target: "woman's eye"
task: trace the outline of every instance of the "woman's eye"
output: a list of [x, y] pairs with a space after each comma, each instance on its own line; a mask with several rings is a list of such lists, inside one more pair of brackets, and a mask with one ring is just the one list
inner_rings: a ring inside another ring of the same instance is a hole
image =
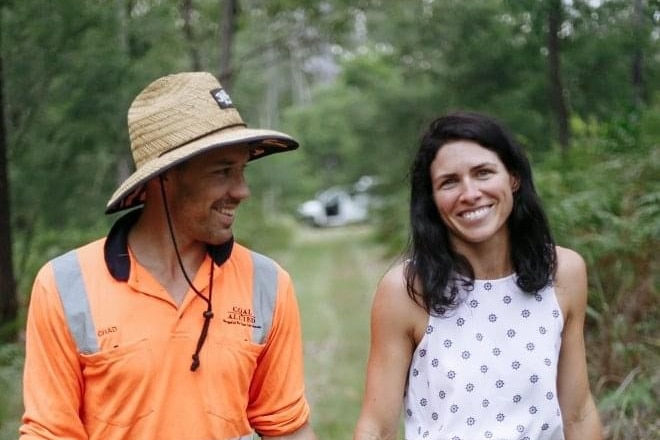
[[455, 185], [456, 181], [456, 179], [447, 179], [439, 183], [438, 188], [441, 189], [446, 189], [450, 188]]

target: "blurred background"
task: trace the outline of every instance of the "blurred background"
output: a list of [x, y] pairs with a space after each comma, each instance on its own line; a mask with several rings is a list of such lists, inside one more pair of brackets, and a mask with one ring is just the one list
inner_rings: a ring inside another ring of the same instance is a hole
[[32, 281], [41, 264], [67, 250], [105, 234], [115, 217], [102, 214], [107, 200], [119, 182], [132, 171], [125, 117], [131, 99], [149, 82], [170, 72], [208, 70], [218, 77], [249, 125], [285, 130], [302, 142], [299, 151], [255, 162], [247, 169], [253, 197], [240, 208], [236, 239], [278, 259], [294, 277], [303, 315], [308, 393], [313, 406], [312, 423], [321, 439], [349, 439], [360, 407], [368, 345], [370, 300], [377, 280], [402, 251], [407, 237], [407, 169], [422, 130], [432, 118], [448, 110], [465, 109], [488, 112], [506, 123], [526, 147], [558, 243], [578, 250], [589, 263], [590, 289], [586, 334], [591, 385], [606, 427], [607, 439], [660, 439], [660, 341], [657, 279], [660, 227], [660, 0], [0, 0], [0, 440], [16, 438], [22, 410], [21, 393], [24, 319]]

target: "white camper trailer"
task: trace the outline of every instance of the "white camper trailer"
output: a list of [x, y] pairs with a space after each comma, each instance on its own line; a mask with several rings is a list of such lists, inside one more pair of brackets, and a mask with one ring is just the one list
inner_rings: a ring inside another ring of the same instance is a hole
[[318, 193], [315, 198], [302, 203], [297, 209], [298, 216], [304, 221], [316, 227], [323, 227], [344, 226], [350, 224], [368, 221], [370, 207], [373, 205], [373, 197], [369, 191], [375, 185], [375, 179], [370, 176], [363, 176], [355, 184], [348, 188], [338, 187], [332, 187]]

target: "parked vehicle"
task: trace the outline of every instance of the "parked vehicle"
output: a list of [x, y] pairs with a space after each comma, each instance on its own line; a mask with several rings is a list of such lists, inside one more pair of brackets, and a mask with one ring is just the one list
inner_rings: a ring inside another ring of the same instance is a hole
[[376, 183], [376, 179], [371, 176], [362, 176], [356, 183], [349, 187], [334, 186], [319, 192], [314, 199], [303, 202], [297, 209], [297, 214], [300, 219], [315, 227], [326, 227], [343, 226], [351, 224], [364, 222], [368, 220], [370, 208], [373, 204], [374, 198], [370, 191]]

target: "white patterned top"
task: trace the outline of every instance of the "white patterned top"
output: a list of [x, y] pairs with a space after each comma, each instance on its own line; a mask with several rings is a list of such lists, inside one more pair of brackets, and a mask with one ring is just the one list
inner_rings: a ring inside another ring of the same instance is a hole
[[516, 284], [515, 275], [496, 280], [475, 280], [472, 291], [462, 289], [459, 293], [460, 303], [457, 308], [448, 310], [443, 317], [431, 316], [424, 336], [414, 352], [409, 372], [404, 404], [405, 440], [564, 440], [563, 427], [556, 389], [557, 369], [563, 319], [553, 286], [548, 286], [536, 295], [525, 293]]

